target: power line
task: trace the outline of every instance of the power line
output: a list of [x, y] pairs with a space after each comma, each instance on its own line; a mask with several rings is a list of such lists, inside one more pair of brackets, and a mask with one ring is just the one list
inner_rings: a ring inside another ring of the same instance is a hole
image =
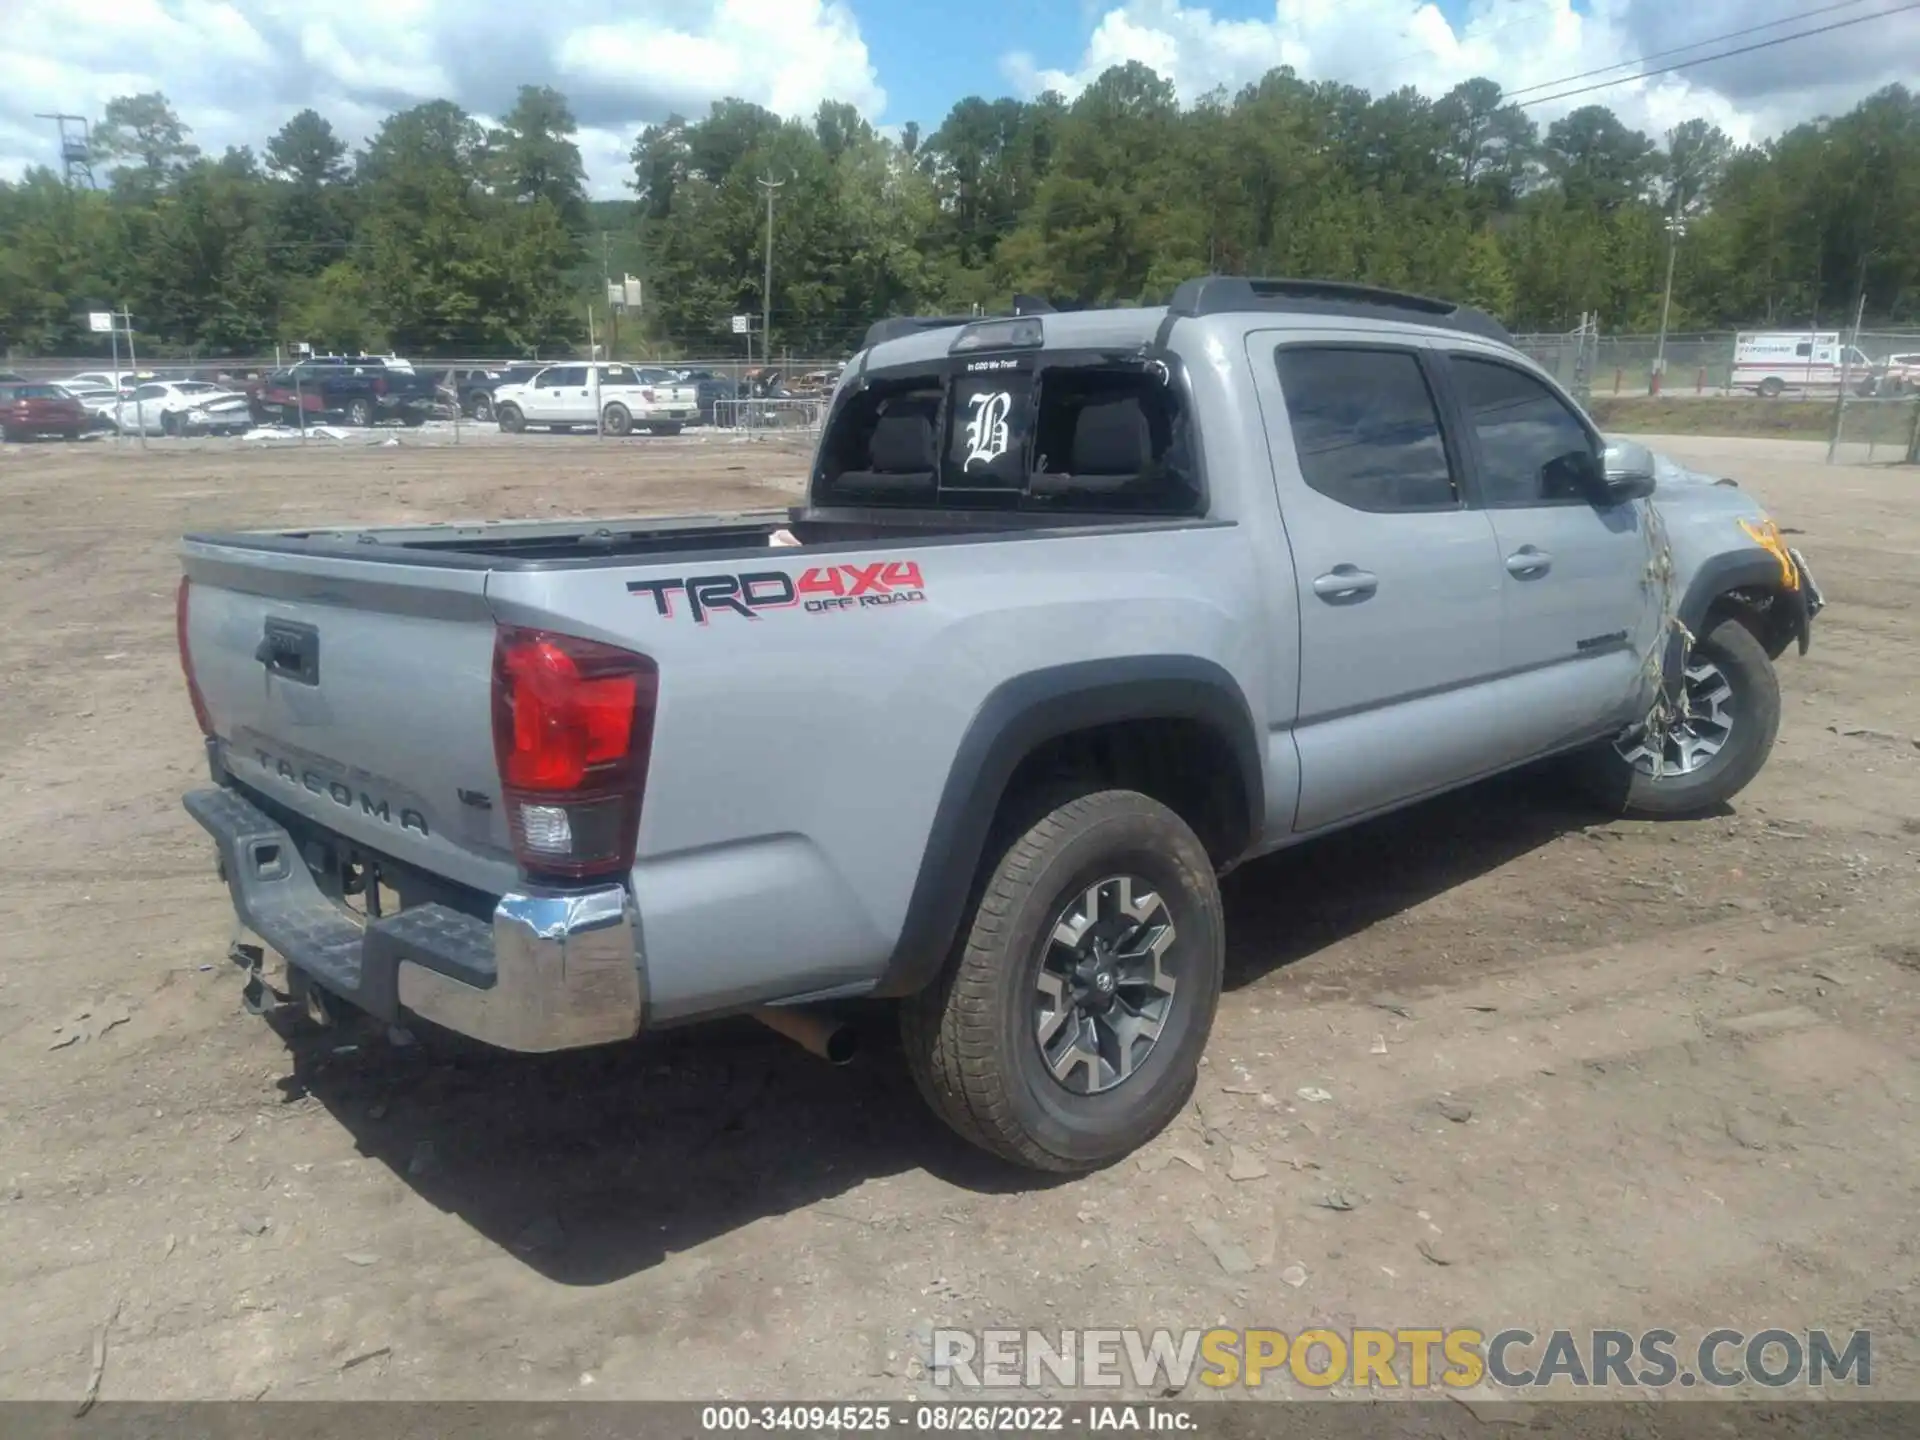
[[1738, 39], [1770, 29], [1811, 19], [1819, 15], [1868, 3], [1868, 0], [1840, 0], [1829, 4], [1779, 19], [1755, 24], [1593, 69], [1505, 92], [1502, 100], [1509, 101], [1543, 90], [1552, 90], [1576, 82], [1729, 40]]
[[1864, 16], [1857, 16], [1786, 35], [1671, 64], [1520, 102], [1518, 108], [1524, 109], [1555, 102], [1708, 63], [1758, 51], [1920, 8], [1920, 0], [1910, 2]]

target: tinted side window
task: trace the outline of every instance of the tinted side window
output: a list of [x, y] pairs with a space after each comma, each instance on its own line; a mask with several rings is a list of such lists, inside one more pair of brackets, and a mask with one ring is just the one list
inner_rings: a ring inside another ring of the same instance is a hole
[[1276, 359], [1302, 475], [1310, 488], [1354, 509], [1379, 512], [1448, 508], [1458, 505], [1459, 493], [1442, 438], [1437, 408], [1416, 357], [1406, 351], [1290, 346], [1277, 349]]
[[1498, 363], [1454, 356], [1453, 369], [1462, 404], [1478, 437], [1484, 500], [1490, 506], [1586, 501], [1587, 468], [1596, 454], [1592, 437], [1577, 417], [1553, 392], [1531, 375]]
[[572, 367], [554, 367], [545, 371], [540, 378], [540, 388], [555, 388], [584, 387], [587, 383], [587, 366], [574, 366]]
[[1812, 347], [1810, 342], [1799, 342], [1795, 348], [1795, 352], [1796, 357], [1809, 357], [1812, 352]]

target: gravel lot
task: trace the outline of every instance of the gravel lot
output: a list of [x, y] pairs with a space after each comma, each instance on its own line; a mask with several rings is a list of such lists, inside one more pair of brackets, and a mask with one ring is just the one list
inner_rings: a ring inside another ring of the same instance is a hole
[[1229, 985], [1195, 1107], [1139, 1157], [1096, 1176], [1050, 1185], [979, 1159], [922, 1114], [885, 1034], [849, 1069], [832, 1070], [756, 1026], [732, 1024], [545, 1060], [392, 1045], [358, 1029], [291, 1041], [240, 1010], [227, 901], [178, 795], [203, 774], [171, 636], [176, 537], [193, 528], [736, 508], [785, 502], [807, 465], [797, 448], [699, 438], [508, 437], [453, 449], [448, 436], [383, 434], [338, 443], [168, 442], [0, 447], [0, 946], [0, 1398], [77, 1399], [107, 1325], [102, 1398], [905, 1397], [928, 1393], [923, 1347], [930, 1325], [1439, 1325], [1873, 1329], [1876, 1391], [1920, 1399], [1914, 1196], [1920, 1192], [1920, 928], [1920, 519], [1912, 470], [1819, 465], [1819, 446], [1675, 439], [1670, 454], [1739, 477], [1799, 538], [1831, 600], [1809, 656], [1782, 660], [1786, 713], [1772, 765], [1725, 816], [1678, 824], [1599, 823], [1532, 780], [1493, 783], [1240, 871], [1228, 881]]

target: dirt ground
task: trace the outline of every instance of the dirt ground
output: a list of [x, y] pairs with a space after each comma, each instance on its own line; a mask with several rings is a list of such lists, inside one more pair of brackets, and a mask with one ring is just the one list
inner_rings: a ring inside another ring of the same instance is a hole
[[358, 1029], [290, 1041], [240, 1009], [239, 976], [224, 958], [232, 916], [204, 838], [177, 801], [204, 774], [171, 635], [176, 537], [195, 528], [752, 507], [782, 501], [805, 470], [799, 451], [721, 441], [525, 437], [517, 444], [251, 446], [197, 442], [0, 448], [0, 1288], [0, 1399], [79, 1397], [105, 1333], [104, 1398], [909, 1397], [933, 1393], [923, 1365], [931, 1326], [1401, 1326], [1872, 1329], [1877, 1393], [1920, 1399], [1920, 1268], [1912, 1221], [1919, 1181], [1920, 515], [1914, 471], [1821, 466], [1818, 448], [1777, 441], [1673, 440], [1677, 458], [1735, 475], [1797, 534], [1831, 600], [1809, 655], [1782, 660], [1786, 713], [1771, 766], [1725, 815], [1683, 824], [1599, 823], [1532, 779], [1500, 781], [1240, 871], [1228, 879], [1229, 983], [1195, 1106], [1138, 1158], [1066, 1184], [1008, 1172], [970, 1152], [922, 1113], [881, 1025], [858, 1062], [836, 1070], [746, 1022], [543, 1060], [400, 1046]]

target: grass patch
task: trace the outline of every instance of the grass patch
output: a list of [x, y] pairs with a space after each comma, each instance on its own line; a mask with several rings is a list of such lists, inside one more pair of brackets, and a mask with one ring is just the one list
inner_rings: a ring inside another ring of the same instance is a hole
[[[1649, 397], [1595, 397], [1588, 408], [1601, 429], [1620, 434], [1660, 434], [1793, 439], [1824, 441], [1830, 437], [1834, 408], [1831, 400], [1768, 400], [1755, 397], [1707, 398], [1684, 400]], [[1916, 401], [1848, 402], [1843, 437], [1847, 442], [1904, 447], [1912, 435]]]

